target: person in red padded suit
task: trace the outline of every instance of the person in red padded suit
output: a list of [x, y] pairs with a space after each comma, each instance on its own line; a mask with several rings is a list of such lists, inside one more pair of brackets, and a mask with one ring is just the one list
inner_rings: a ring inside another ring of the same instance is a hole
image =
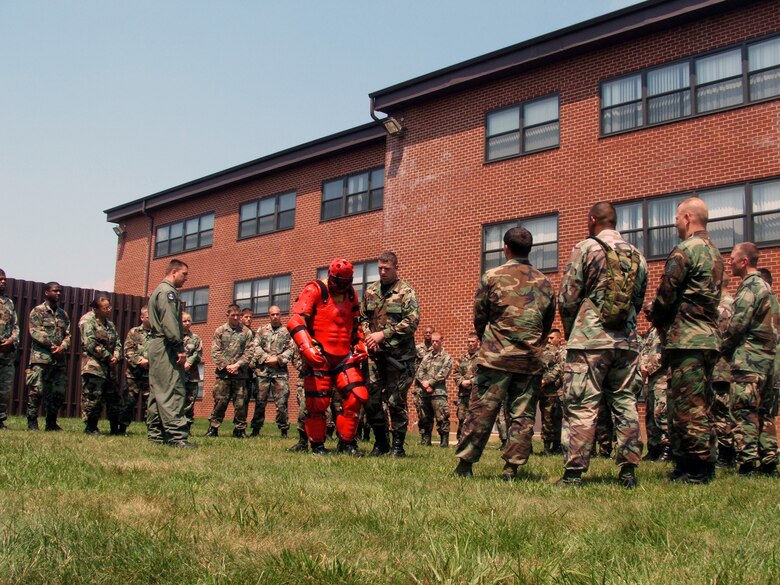
[[324, 447], [326, 432], [325, 412], [329, 408], [333, 386], [343, 399], [343, 413], [336, 417], [336, 428], [339, 438], [337, 451], [360, 456], [355, 439], [360, 409], [369, 397], [360, 364], [368, 358], [363, 329], [358, 325], [359, 300], [352, 285], [354, 266], [346, 259], [334, 259], [330, 265], [326, 279], [312, 281], [306, 285], [294, 304], [287, 327], [308, 367], [304, 371], [305, 402], [308, 414], [304, 424], [314, 454], [324, 455], [331, 452]]

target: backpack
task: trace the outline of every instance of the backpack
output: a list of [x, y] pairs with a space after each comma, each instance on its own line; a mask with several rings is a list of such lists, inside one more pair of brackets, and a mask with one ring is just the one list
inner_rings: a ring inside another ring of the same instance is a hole
[[620, 330], [625, 328], [632, 305], [632, 299], [634, 287], [640, 264], [640, 254], [633, 246], [628, 250], [617, 250], [595, 236], [591, 236], [603, 249], [606, 257], [607, 283], [602, 304], [598, 307], [602, 323], [606, 329], [615, 330]]

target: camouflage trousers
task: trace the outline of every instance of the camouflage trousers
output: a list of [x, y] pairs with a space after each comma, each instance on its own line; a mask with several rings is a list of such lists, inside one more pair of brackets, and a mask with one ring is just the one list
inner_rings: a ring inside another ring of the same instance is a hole
[[671, 372], [668, 395], [669, 434], [673, 457], [678, 461], [685, 458], [714, 463], [717, 457], [715, 433], [711, 424], [712, 391], [711, 384], [711, 374], [717, 355], [717, 351], [695, 349], [687, 350], [669, 348], [667, 352]]
[[495, 422], [495, 427], [500, 440], [503, 445], [507, 441], [508, 435], [507, 431], [508, 423], [507, 405], [506, 402], [502, 405]]
[[56, 416], [64, 402], [67, 383], [67, 371], [65, 365], [45, 364], [31, 364], [26, 373], [25, 381], [28, 391], [27, 417], [37, 417], [40, 405], [43, 400], [46, 415]]
[[550, 442], [556, 445], [560, 443], [561, 439], [562, 421], [562, 406], [560, 398], [556, 392], [552, 392], [545, 390], [539, 395], [539, 407], [541, 418], [541, 437], [545, 443]]
[[120, 422], [125, 426], [129, 426], [135, 418], [137, 404], [140, 397], [141, 401], [141, 419], [145, 421], [148, 401], [150, 392], [149, 387], [149, 377], [135, 378], [126, 377], [126, 389], [127, 391], [122, 409], [122, 414]]
[[112, 380], [89, 374], [82, 374], [81, 416], [84, 422], [91, 420], [97, 421], [100, 417], [105, 403], [107, 418], [111, 420], [119, 420], [122, 413], [122, 402], [117, 384]]
[[411, 388], [412, 398], [417, 416], [418, 425], [418, 429], [421, 434], [428, 433], [428, 434], [432, 433], [433, 425], [433, 417], [428, 415], [423, 405], [422, 390], [416, 383]]
[[233, 422], [235, 431], [241, 431], [246, 429], [246, 424], [248, 404], [247, 399], [247, 380], [244, 378], [217, 378], [213, 393], [215, 404], [209, 419], [212, 427], [218, 428], [223, 421], [228, 406], [232, 400], [234, 411], [234, 417]]
[[456, 415], [458, 423], [456, 438], [459, 440], [462, 435], [463, 426], [468, 414], [469, 400], [469, 396], [464, 394], [459, 394], [458, 398], [455, 404], [456, 406]]
[[601, 457], [611, 457], [613, 445], [616, 441], [616, 433], [611, 410], [604, 395], [602, 396], [598, 406], [598, 413], [596, 419], [595, 441], [591, 450], [591, 454], [594, 455], [598, 452]]
[[541, 376], [509, 372], [478, 366], [474, 380], [475, 387], [472, 391], [468, 413], [461, 437], [457, 446], [455, 456], [467, 462], [473, 463], [479, 460], [489, 439], [500, 410], [505, 404], [509, 423], [507, 431], [508, 437], [501, 456], [508, 464], [521, 465], [526, 463], [531, 453], [535, 418], [537, 397], [541, 386]]
[[668, 374], [665, 370], [664, 374], [651, 376], [647, 383], [647, 393], [645, 401], [646, 407], [645, 419], [647, 435], [647, 446], [649, 453], [670, 446], [668, 428], [667, 399]]
[[8, 414], [8, 409], [14, 381], [15, 373], [15, 365], [12, 361], [8, 363], [0, 362], [0, 422], [6, 421]]
[[188, 424], [192, 425], [194, 422], [194, 409], [199, 381], [186, 379], [185, 384], [185, 401], [184, 414], [187, 420]]
[[[298, 407], [297, 430], [305, 433], [305, 420], [308, 416], [308, 411], [305, 404], [305, 393], [303, 383], [303, 378], [299, 378], [296, 387], [296, 399]], [[338, 392], [334, 392], [330, 401], [330, 407], [325, 411], [326, 429], [335, 429], [335, 419], [338, 414], [342, 412], [341, 403], [341, 397]]]
[[[435, 421], [439, 435], [448, 435], [450, 430], [450, 411], [447, 395], [423, 395], [421, 398], [421, 408], [425, 414], [426, 420]], [[432, 421], [428, 427], [428, 432], [432, 433]]]
[[251, 423], [252, 429], [261, 429], [265, 421], [265, 411], [269, 396], [273, 397], [276, 408], [276, 424], [280, 430], [288, 430], [290, 426], [288, 414], [288, 405], [290, 392], [288, 379], [285, 375], [284, 377], [258, 377], [257, 380], [258, 389], [255, 401], [255, 408]]
[[710, 414], [712, 424], [716, 437], [717, 445], [718, 449], [728, 448], [734, 448], [734, 417], [732, 416], [730, 404], [731, 400], [731, 383], [728, 381], [721, 380], [711, 382], [713, 400]]
[[625, 464], [638, 465], [643, 448], [635, 396], [632, 386], [633, 373], [639, 356], [634, 351], [615, 349], [593, 350], [568, 349], [563, 378], [563, 410], [562, 445], [565, 455], [565, 469], [584, 472], [588, 470], [595, 436], [600, 403], [603, 397], [608, 408], [604, 411], [613, 418], [617, 442], [616, 462], [619, 467]]
[[731, 411], [734, 421], [733, 433], [737, 464], [751, 466], [778, 464], [778, 441], [775, 420], [778, 410], [778, 397], [773, 385], [773, 378], [750, 372], [733, 372], [731, 388]]
[[407, 398], [408, 390], [414, 377], [414, 360], [403, 362], [404, 370], [398, 370], [382, 360], [378, 361], [371, 359], [368, 363], [367, 387], [369, 395], [365, 408], [369, 423], [373, 427], [387, 428], [387, 415], [383, 407], [386, 404], [390, 419], [390, 431], [406, 433], [408, 428], [408, 417]]

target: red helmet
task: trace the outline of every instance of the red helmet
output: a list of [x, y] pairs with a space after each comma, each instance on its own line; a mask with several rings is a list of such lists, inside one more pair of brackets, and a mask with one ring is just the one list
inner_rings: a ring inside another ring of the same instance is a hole
[[345, 259], [341, 258], [337, 258], [332, 261], [328, 270], [328, 281], [329, 287], [335, 292], [344, 292], [348, 290], [352, 284], [354, 271], [352, 263]]

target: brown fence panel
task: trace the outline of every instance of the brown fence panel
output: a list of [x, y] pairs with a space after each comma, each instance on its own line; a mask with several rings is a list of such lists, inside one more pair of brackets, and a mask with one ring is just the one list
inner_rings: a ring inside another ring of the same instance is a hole
[[[25, 370], [28, 366], [31, 347], [31, 341], [29, 331], [29, 314], [34, 307], [44, 302], [44, 283], [8, 278], [6, 286], [6, 295], [12, 299], [15, 305], [20, 328], [20, 345], [16, 365], [16, 375], [9, 407], [9, 414], [20, 415], [26, 414], [27, 393], [24, 382]], [[78, 323], [81, 317], [90, 310], [90, 304], [96, 293], [104, 291], [62, 286], [60, 305], [70, 318], [71, 326], [71, 346], [67, 359], [68, 381], [65, 400], [60, 414], [69, 417], [80, 416], [81, 386], [80, 366], [81, 344]], [[146, 304], [146, 298], [130, 295], [109, 293], [112, 302], [113, 312], [112, 319], [123, 342], [130, 328], [140, 323], [140, 308]], [[120, 369], [116, 373], [124, 389], [124, 361], [121, 361]], [[136, 417], [139, 417], [142, 401], [139, 401]]]

